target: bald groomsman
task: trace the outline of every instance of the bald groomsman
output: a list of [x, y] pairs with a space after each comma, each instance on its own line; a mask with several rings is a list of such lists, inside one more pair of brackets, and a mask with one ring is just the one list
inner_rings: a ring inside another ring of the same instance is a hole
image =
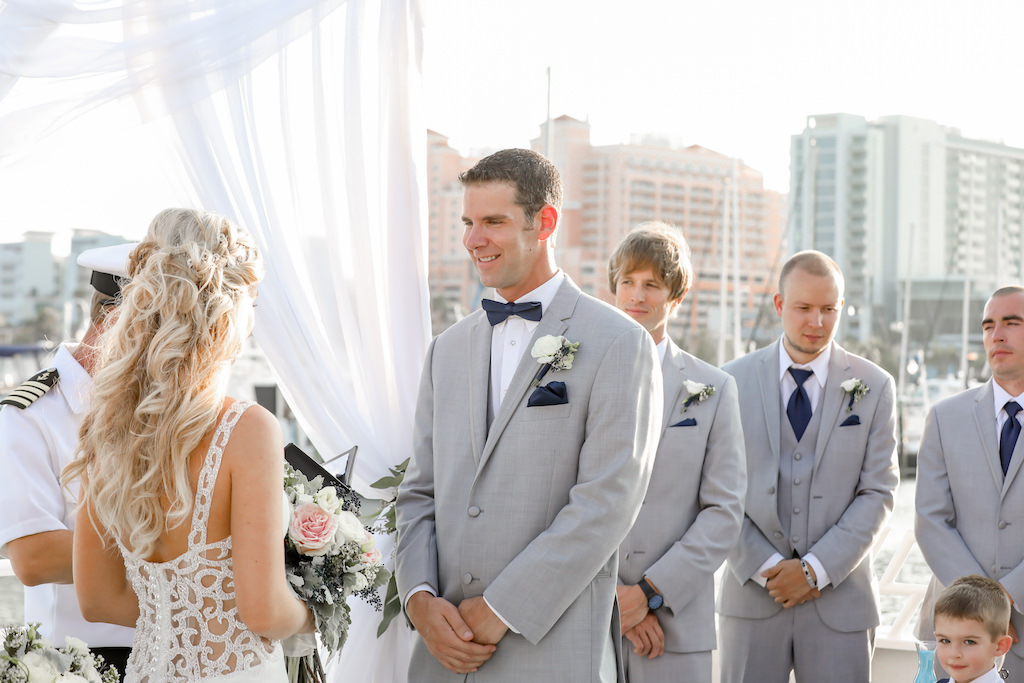
[[892, 509], [898, 474], [895, 439], [894, 388], [891, 376], [871, 362], [850, 353], [833, 341], [843, 306], [844, 278], [835, 261], [818, 251], [805, 251], [792, 256], [782, 268], [774, 304], [783, 326], [783, 338], [768, 347], [733, 361], [722, 368], [737, 378], [747, 458], [748, 488], [741, 539], [729, 556], [720, 599], [723, 683], [786, 683], [793, 671], [799, 683], [858, 683], [869, 681], [874, 629], [880, 621], [869, 550]]

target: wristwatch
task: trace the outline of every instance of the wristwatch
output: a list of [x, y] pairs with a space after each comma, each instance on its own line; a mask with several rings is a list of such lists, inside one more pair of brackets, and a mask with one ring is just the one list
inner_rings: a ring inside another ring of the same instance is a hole
[[649, 610], [658, 610], [664, 603], [663, 596], [657, 593], [646, 577], [643, 577], [638, 584], [647, 599]]

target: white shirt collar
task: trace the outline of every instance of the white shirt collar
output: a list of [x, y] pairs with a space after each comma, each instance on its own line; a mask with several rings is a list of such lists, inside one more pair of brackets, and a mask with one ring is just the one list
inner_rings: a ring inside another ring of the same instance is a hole
[[1011, 395], [992, 378], [994, 406], [994, 414], [997, 421], [998, 421], [1006, 403], [1011, 400], [1015, 401], [1024, 408], [1024, 394], [1016, 396]]
[[666, 335], [656, 346], [659, 356], [659, 363], [663, 365], [667, 352], [669, 339]]
[[78, 414], [84, 413], [88, 409], [92, 383], [92, 378], [73, 356], [79, 345], [80, 344], [61, 344], [55, 353], [53, 363], [59, 374], [58, 386], [73, 413]]
[[788, 373], [790, 366], [808, 369], [813, 371], [813, 379], [820, 387], [824, 387], [827, 379], [832, 350], [832, 342], [808, 364], [800, 364], [793, 361], [785, 347], [784, 340], [780, 338], [779, 345], [779, 373], [780, 383], [784, 376]]
[[[544, 311], [546, 311], [556, 295], [559, 288], [565, 279], [565, 273], [559, 269], [548, 281], [531, 291], [518, 298], [516, 301], [521, 302], [530, 302], [535, 301], [540, 302]], [[507, 299], [501, 296], [497, 290], [493, 290], [494, 300], [504, 303], [508, 303]]]

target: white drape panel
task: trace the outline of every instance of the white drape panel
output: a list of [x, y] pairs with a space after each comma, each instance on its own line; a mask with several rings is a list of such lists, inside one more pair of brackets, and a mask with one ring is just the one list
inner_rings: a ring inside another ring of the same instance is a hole
[[[419, 374], [429, 336], [425, 204], [425, 126], [419, 118], [421, 31], [418, 0], [12, 0], [0, 7], [0, 160], [9, 163], [31, 151], [31, 143], [76, 115], [119, 99], [132, 97], [145, 118], [171, 128], [201, 206], [233, 217], [255, 234], [267, 260], [267, 277], [260, 290], [256, 335], [279, 379], [282, 390], [317, 450], [326, 458], [359, 444], [355, 483], [361, 488], [410, 455], [412, 419]], [[403, 681], [412, 636], [399, 618], [383, 639], [376, 640], [377, 614], [353, 600], [353, 631], [332, 676], [339, 681]]]

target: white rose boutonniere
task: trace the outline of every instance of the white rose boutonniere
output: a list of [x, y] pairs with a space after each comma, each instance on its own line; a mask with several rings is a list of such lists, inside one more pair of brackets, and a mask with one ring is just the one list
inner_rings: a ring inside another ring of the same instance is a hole
[[580, 342], [571, 342], [563, 336], [546, 335], [537, 339], [531, 350], [531, 356], [537, 360], [542, 366], [530, 385], [536, 387], [549, 370], [567, 370], [571, 368], [574, 360], [574, 355], [580, 346]]
[[715, 386], [701, 383], [690, 380], [686, 380], [683, 384], [688, 396], [683, 403], [683, 412], [686, 412], [691, 405], [702, 403], [715, 393]]
[[849, 394], [850, 398], [848, 403], [847, 412], [852, 412], [854, 403], [858, 401], [871, 390], [860, 378], [852, 378], [845, 381], [840, 385], [841, 389]]

